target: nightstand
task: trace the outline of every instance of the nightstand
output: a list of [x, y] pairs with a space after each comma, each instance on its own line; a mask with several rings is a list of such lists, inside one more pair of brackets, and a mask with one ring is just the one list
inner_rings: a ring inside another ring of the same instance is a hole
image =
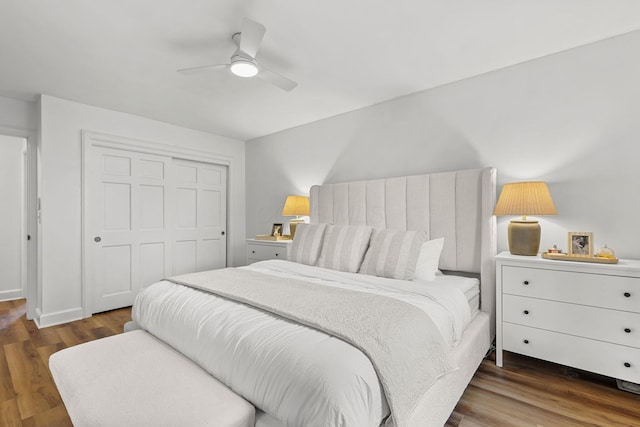
[[288, 253], [292, 240], [279, 240], [277, 241], [265, 240], [247, 239], [247, 265], [258, 261], [274, 259], [279, 259], [288, 260]]
[[515, 256], [504, 251], [496, 257], [496, 322], [496, 365], [503, 366], [503, 350], [509, 351], [640, 384], [640, 260], [620, 260], [618, 264], [601, 264], [543, 259], [539, 256]]

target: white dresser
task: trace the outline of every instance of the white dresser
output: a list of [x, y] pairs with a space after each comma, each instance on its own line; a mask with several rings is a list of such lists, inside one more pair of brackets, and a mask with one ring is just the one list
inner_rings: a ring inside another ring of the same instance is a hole
[[293, 240], [283, 240], [275, 241], [265, 240], [247, 239], [247, 265], [258, 261], [274, 259], [280, 259], [287, 260], [289, 248]]
[[496, 364], [501, 367], [503, 362], [502, 351], [506, 350], [640, 384], [640, 261], [622, 260], [617, 264], [603, 264], [548, 260], [538, 257], [516, 256], [503, 252], [496, 257], [497, 291]]

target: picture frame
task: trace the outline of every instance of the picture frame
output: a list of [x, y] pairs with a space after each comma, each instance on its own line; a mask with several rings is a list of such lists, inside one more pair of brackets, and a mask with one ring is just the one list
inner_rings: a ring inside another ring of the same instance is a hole
[[589, 258], [593, 257], [593, 232], [568, 232], [568, 247], [567, 251], [569, 256], [589, 257]]
[[272, 232], [271, 231], [271, 236], [276, 237], [282, 236], [283, 230], [283, 224], [281, 223], [273, 223]]

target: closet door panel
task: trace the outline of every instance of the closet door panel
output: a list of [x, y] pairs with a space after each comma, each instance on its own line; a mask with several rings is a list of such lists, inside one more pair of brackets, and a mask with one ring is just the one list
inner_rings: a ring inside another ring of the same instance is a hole
[[89, 201], [85, 236], [88, 258], [84, 260], [89, 282], [87, 288], [91, 296], [91, 312], [95, 313], [131, 305], [138, 291], [158, 279], [171, 275], [170, 252], [171, 230], [166, 221], [170, 206], [167, 196], [170, 188], [167, 173], [173, 160], [167, 157], [102, 147], [94, 147], [88, 159], [89, 167], [85, 179]]
[[174, 160], [175, 176], [174, 194], [176, 195], [176, 205], [174, 209], [175, 222], [173, 231], [174, 245], [174, 272], [178, 273], [207, 270], [226, 267], [226, 192], [227, 168], [223, 166], [184, 160]]

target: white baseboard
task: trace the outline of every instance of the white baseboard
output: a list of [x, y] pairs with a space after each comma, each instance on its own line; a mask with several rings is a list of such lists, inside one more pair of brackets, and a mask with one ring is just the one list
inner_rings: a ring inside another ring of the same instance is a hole
[[6, 301], [19, 299], [24, 298], [24, 297], [22, 289], [13, 289], [15, 290], [0, 291], [0, 301]]
[[36, 309], [36, 315], [34, 319], [33, 319], [36, 324], [38, 328], [43, 328], [47, 327], [66, 323], [83, 319], [83, 311], [81, 307], [72, 309], [64, 310], [56, 312], [43, 314], [39, 309]]

